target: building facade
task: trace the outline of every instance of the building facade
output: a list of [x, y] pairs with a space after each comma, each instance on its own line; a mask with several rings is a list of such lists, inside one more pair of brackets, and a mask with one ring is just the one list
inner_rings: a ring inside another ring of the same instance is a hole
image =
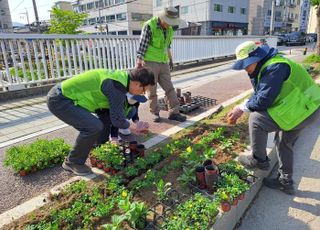
[[13, 31], [12, 22], [10, 11], [9, 7], [8, 0], [0, 0], [0, 33], [9, 33]]
[[153, 14], [156, 15], [165, 7], [169, 5], [176, 7], [179, 10], [180, 16], [185, 21], [193, 23], [201, 23], [200, 35], [240, 35], [247, 34], [248, 22], [248, 0], [209, 0], [205, 1], [183, 0], [153, 0]]
[[73, 11], [88, 13], [88, 17], [85, 21], [83, 25], [80, 29], [88, 33], [93, 34], [127, 35], [137, 35], [141, 34], [142, 24], [146, 21], [152, 17], [152, 1], [148, 0], [132, 0], [128, 1], [124, 0], [102, 0], [98, 1], [88, 0], [79, 0], [72, 3]]
[[307, 33], [318, 33], [317, 22], [317, 14], [316, 16], [317, 10], [315, 6], [311, 6], [310, 9], [309, 18], [308, 22]]

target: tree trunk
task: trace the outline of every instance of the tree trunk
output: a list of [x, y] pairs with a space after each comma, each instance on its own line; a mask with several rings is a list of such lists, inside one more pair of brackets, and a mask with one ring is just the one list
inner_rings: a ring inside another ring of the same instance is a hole
[[316, 13], [317, 17], [317, 39], [318, 37], [317, 41], [316, 50], [317, 55], [320, 55], [320, 35], [319, 37], [320, 33], [320, 4], [319, 6], [318, 4]]

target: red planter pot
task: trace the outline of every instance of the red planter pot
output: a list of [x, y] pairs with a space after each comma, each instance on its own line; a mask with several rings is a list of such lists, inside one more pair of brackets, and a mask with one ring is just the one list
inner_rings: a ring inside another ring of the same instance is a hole
[[238, 198], [235, 198], [232, 203], [233, 206], [236, 206], [238, 203]]
[[19, 175], [23, 177], [27, 175], [27, 172], [24, 170], [20, 170], [19, 173]]
[[221, 202], [221, 205], [220, 206], [223, 212], [229, 212], [231, 209], [231, 204], [229, 202], [225, 201]]
[[118, 170], [112, 168], [110, 171], [111, 175], [115, 175], [118, 171]]
[[103, 164], [99, 162], [98, 161], [97, 166], [100, 170], [101, 169], [103, 168]]
[[196, 178], [197, 184], [199, 189], [204, 189], [206, 188], [205, 173], [205, 168], [202, 166], [197, 166], [195, 172], [196, 170]]
[[107, 173], [110, 172], [110, 167], [103, 166], [104, 173], [105, 172]]
[[145, 152], [145, 146], [143, 144], [139, 144], [138, 146], [137, 144], [137, 150], [138, 156], [142, 158], [143, 156], [144, 158]]
[[96, 167], [97, 165], [97, 159], [94, 157], [90, 157], [90, 162], [93, 167]]
[[241, 194], [238, 196], [238, 200], [244, 200], [245, 198], [245, 194], [243, 194], [245, 193]]

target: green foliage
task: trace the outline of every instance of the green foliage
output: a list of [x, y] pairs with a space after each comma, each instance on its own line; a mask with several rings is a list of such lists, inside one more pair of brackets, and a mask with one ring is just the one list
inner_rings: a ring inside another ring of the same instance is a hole
[[177, 178], [177, 182], [178, 181], [184, 185], [186, 185], [191, 182], [195, 182], [195, 172], [193, 167], [185, 167], [184, 166], [182, 175]]
[[165, 199], [167, 193], [171, 190], [171, 186], [172, 184], [170, 182], [166, 183], [161, 179], [156, 184], [157, 191], [155, 192], [154, 192], [157, 196], [159, 200], [161, 200]]
[[314, 6], [319, 6], [320, 4], [320, 0], [310, 0], [311, 5]]
[[19, 146], [14, 146], [8, 149], [7, 149], [4, 160], [4, 165], [12, 168], [16, 172], [23, 170], [30, 171], [33, 166], [37, 166], [37, 169], [42, 169], [62, 162], [70, 149], [69, 145], [65, 143], [63, 139], [55, 139], [51, 140], [40, 139], [30, 144], [23, 145]]
[[84, 20], [85, 19], [86, 19], [88, 15], [84, 13], [79, 13], [72, 11], [68, 10], [64, 10], [57, 8], [52, 8], [51, 12], [52, 18], [50, 21], [49, 33], [54, 34], [77, 34], [82, 32], [77, 30], [82, 24]]
[[230, 162], [220, 164], [218, 165], [219, 169], [222, 174], [235, 174], [239, 177], [242, 178], [246, 178], [249, 174], [249, 172], [240, 164], [233, 160], [228, 161]]
[[309, 55], [307, 58], [304, 59], [304, 63], [311, 63], [309, 64], [316, 63], [320, 63], [320, 55], [314, 54]]
[[193, 197], [189, 199], [185, 202], [178, 206], [171, 217], [167, 219], [161, 227], [161, 229], [172, 230], [180, 229], [199, 230], [204, 230], [209, 229], [215, 218], [218, 212], [217, 203], [202, 195], [203, 194], [196, 193]]

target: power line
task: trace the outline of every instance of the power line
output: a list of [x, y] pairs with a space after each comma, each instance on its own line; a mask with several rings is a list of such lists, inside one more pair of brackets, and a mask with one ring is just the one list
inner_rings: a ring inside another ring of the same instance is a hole
[[25, 0], [23, 0], [11, 11], [15, 11], [24, 1]]

